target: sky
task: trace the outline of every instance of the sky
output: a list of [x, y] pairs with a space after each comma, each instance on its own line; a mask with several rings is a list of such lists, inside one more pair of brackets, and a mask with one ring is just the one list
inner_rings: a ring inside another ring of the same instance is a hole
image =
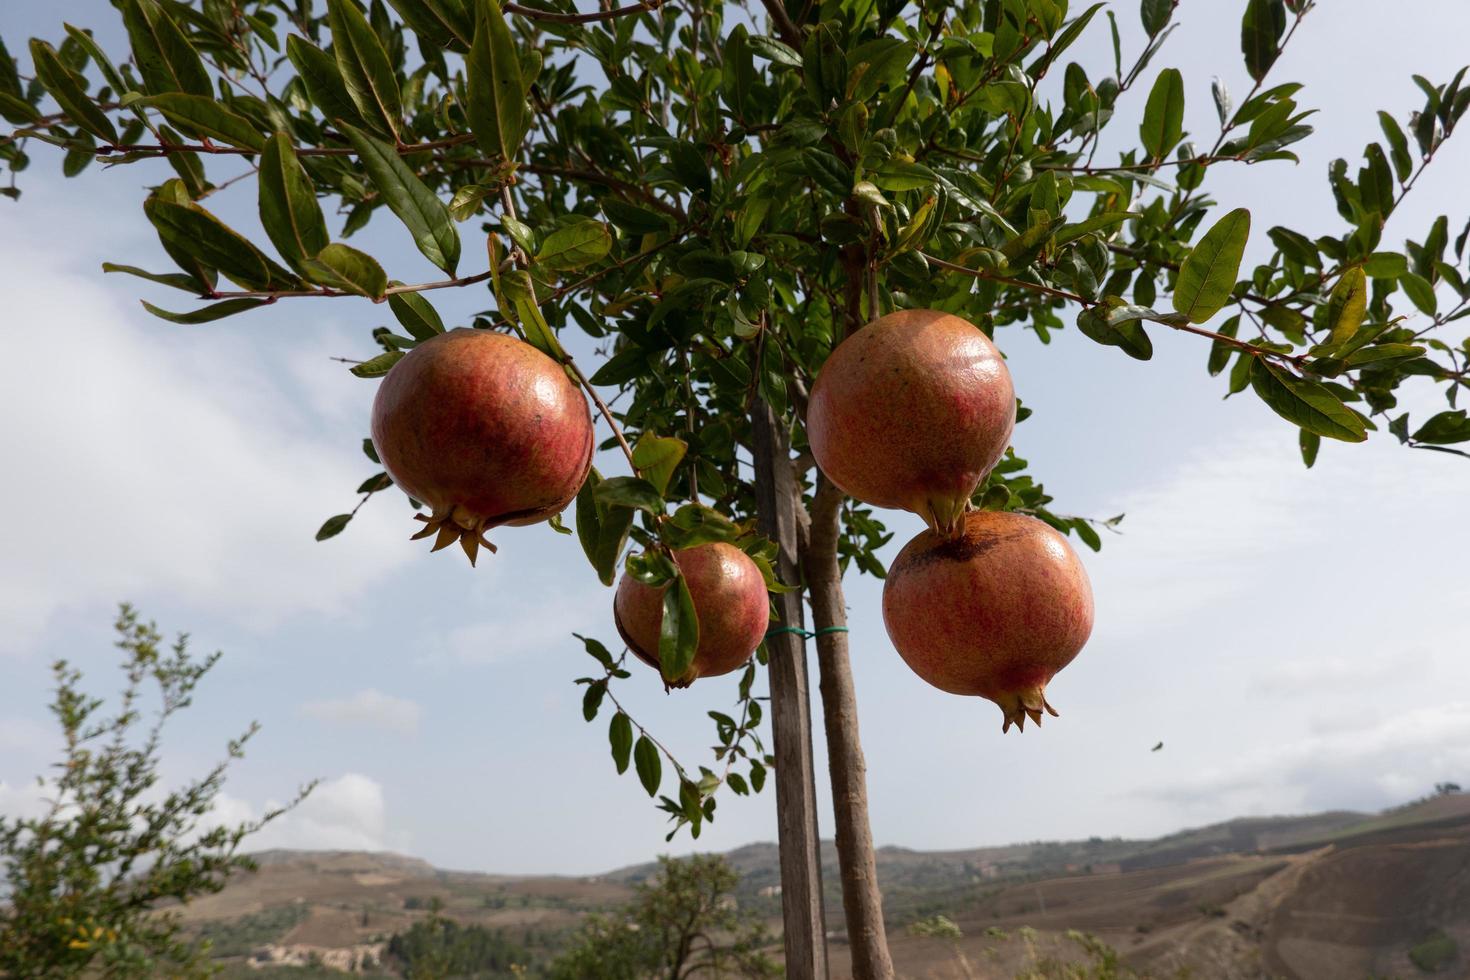
[[[226, 651], [164, 747], [168, 780], [202, 772], [252, 718], [264, 727], [229, 778], [218, 816], [246, 820], [319, 778], [309, 802], [256, 837], [256, 846], [395, 850], [452, 868], [514, 873], [595, 873], [653, 857], [775, 839], [775, 796], [722, 797], [702, 839], [663, 843], [667, 826], [635, 780], [612, 769], [603, 719], [585, 725], [574, 680], [592, 667], [572, 631], [612, 640], [611, 593], [595, 580], [575, 541], [540, 526], [495, 532], [500, 551], [471, 569], [457, 553], [427, 554], [401, 496], [381, 494], [338, 539], [311, 540], [322, 519], [351, 507], [356, 485], [377, 470], [360, 452], [374, 387], [329, 358], [366, 356], [388, 311], [355, 299], [286, 303], [209, 325], [183, 328], [148, 316], [138, 299], [189, 308], [185, 295], [100, 271], [103, 260], [170, 269], [140, 210], [157, 170], [93, 168], [67, 181], [49, 149], [34, 145], [20, 203], [0, 201], [0, 279], [7, 374], [0, 388], [0, 612], [0, 813], [32, 811], [58, 744], [46, 708], [52, 659], [68, 657], [100, 694], [116, 688], [109, 624], [124, 598], [169, 632], [189, 631], [198, 652]], [[906, 670], [882, 630], [879, 582], [854, 576], [846, 584], [875, 842], [925, 850], [1042, 839], [1152, 835], [1241, 815], [1384, 808], [1470, 774], [1470, 668], [1462, 632], [1470, 597], [1470, 466], [1452, 456], [1406, 450], [1385, 434], [1357, 447], [1325, 441], [1315, 469], [1301, 467], [1294, 429], [1248, 395], [1223, 401], [1224, 383], [1205, 374], [1206, 343], [1157, 328], [1155, 359], [1143, 364], [1063, 330], [1048, 347], [1016, 328], [999, 334], [1020, 395], [1035, 412], [1014, 439], [1064, 513], [1127, 517], [1100, 554], [1082, 553], [1097, 595], [1097, 624], [1087, 649], [1047, 689], [1062, 717], [1003, 738], [994, 704], [940, 694]], [[1382, 108], [1401, 116], [1420, 103], [1410, 73], [1446, 81], [1461, 64], [1470, 12], [1459, 0], [1422, 0], [1414, 17], [1385, 18], [1370, 0], [1334, 0], [1310, 15], [1272, 76], [1306, 83], [1299, 101], [1319, 111], [1300, 163], [1221, 169], [1210, 182], [1222, 207], [1250, 207], [1258, 256], [1271, 223], [1322, 233], [1339, 227], [1323, 175], [1335, 155], [1357, 160]], [[1248, 88], [1236, 42], [1241, 4], [1185, 0], [1177, 29], [1115, 125], [1131, 133], [1155, 71], [1173, 64], [1185, 72], [1188, 130], [1213, 136], [1212, 75], [1240, 94]], [[654, 675], [639, 672], [617, 690], [635, 716], [690, 762], [706, 761], [712, 729], [705, 713], [734, 702], [734, 676], [666, 696]], [[1419, 237], [1439, 212], [1458, 227], [1470, 209], [1470, 142], [1448, 144], [1387, 227], [1386, 240]], [[0, 5], [0, 33], [15, 52], [31, 34], [59, 40], [62, 20], [94, 27], [111, 51], [121, 47], [115, 11], [102, 0]], [[406, 282], [440, 277], [386, 213], [355, 240]], [[250, 181], [209, 201], [236, 227], [255, 228]], [[462, 323], [489, 299], [467, 289], [433, 296], [446, 320]], [[1105, 26], [1073, 50], [1095, 79], [1111, 70]], [[820, 724], [815, 741], [823, 836], [832, 834]], [[1126, 56], [1141, 43], [1133, 4], [1119, 4]], [[920, 523], [893, 513], [889, 561]], [[467, 272], [476, 272], [475, 224], [463, 225]], [[1428, 389], [1409, 396], [1420, 417], [1440, 404]], [[573, 344], [585, 367], [596, 368], [590, 344]], [[237, 170], [211, 163], [217, 182]]]

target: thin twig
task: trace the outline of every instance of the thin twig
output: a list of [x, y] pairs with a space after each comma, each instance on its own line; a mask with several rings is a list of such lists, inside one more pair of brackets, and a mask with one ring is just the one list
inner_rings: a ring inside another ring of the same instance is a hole
[[567, 24], [584, 24], [609, 20], [621, 17], [652, 12], [665, 4], [669, 0], [645, 0], [645, 2], [585, 14], [548, 11], [524, 6], [520, 4], [511, 2], [505, 3], [502, 9], [506, 12], [515, 14], [539, 21]]

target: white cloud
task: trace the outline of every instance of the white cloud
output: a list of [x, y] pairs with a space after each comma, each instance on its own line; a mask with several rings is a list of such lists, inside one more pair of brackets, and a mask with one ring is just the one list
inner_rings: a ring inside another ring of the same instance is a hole
[[0, 815], [13, 819], [41, 817], [49, 806], [48, 787], [34, 780], [30, 782], [16, 785], [0, 781]]
[[1405, 704], [1388, 717], [1360, 716], [1356, 725], [1263, 746], [1174, 781], [1168, 788], [1152, 790], [1149, 795], [1188, 807], [1198, 805], [1215, 812], [1247, 814], [1288, 810], [1307, 811], [1343, 805], [1344, 800], [1356, 799], [1362, 807], [1383, 807], [1428, 792], [1435, 782], [1458, 777], [1470, 770], [1470, 702], [1461, 701], [1439, 706], [1420, 707]]
[[[321, 783], [300, 806], [269, 824], [259, 833], [248, 838], [244, 847], [251, 851], [275, 849], [348, 850], [379, 851], [389, 849], [385, 799], [382, 785], [369, 777], [355, 773], [347, 773], [336, 779]], [[269, 802], [262, 807], [222, 793], [211, 815], [210, 824], [235, 824], [259, 818], [263, 812], [280, 804]]]
[[24, 718], [0, 718], [0, 751], [37, 753], [47, 748], [57, 740], [51, 730], [34, 721]]
[[[25, 223], [45, 220], [45, 207], [20, 210], [0, 242], [0, 263], [6, 270], [7, 355], [15, 366], [0, 389], [0, 456], [13, 478], [0, 482], [0, 509], [8, 515], [0, 574], [0, 654], [25, 651], [58, 612], [109, 606], [119, 599], [158, 595], [190, 602], [259, 628], [300, 613], [337, 614], [409, 555], [395, 507], [366, 508], [351, 532], [325, 546], [312, 541], [319, 522], [354, 503], [353, 489], [374, 467], [357, 450], [356, 432], [365, 429], [370, 387], [343, 390], [353, 379], [325, 360], [325, 337], [280, 355], [273, 346], [224, 328], [210, 335], [152, 320], [131, 304], [124, 305], [94, 271], [69, 271], [70, 257], [37, 246], [47, 237]], [[361, 426], [327, 425], [342, 419], [347, 401], [355, 405]]]
[[611, 625], [612, 592], [599, 586], [588, 569], [584, 571], [591, 584], [574, 593], [557, 592], [528, 600], [518, 596], [509, 597], [480, 622], [449, 630], [443, 642], [443, 655], [453, 662], [464, 664], [484, 664], [502, 662], [523, 657], [551, 648], [564, 649], [575, 642], [571, 633], [605, 633]]
[[379, 728], [404, 735], [411, 735], [417, 732], [421, 713], [421, 706], [414, 701], [385, 694], [374, 689], [366, 689], [342, 698], [321, 700], [304, 703], [299, 709], [301, 714], [327, 723], [341, 725], [359, 725]]

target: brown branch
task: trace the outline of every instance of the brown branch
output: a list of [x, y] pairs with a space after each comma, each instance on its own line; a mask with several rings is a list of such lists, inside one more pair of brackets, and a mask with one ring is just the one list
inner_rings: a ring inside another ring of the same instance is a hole
[[621, 17], [652, 12], [665, 4], [669, 0], [645, 0], [645, 2], [584, 14], [547, 11], [511, 2], [505, 3], [502, 8], [505, 12], [515, 14], [539, 21], [567, 24], [584, 24], [609, 20]]
[[787, 45], [799, 51], [803, 48], [803, 37], [801, 31], [791, 19], [784, 5], [784, 0], [761, 0], [782, 39]]
[[[139, 153], [156, 156], [187, 152], [220, 155], [259, 155], [261, 151], [255, 149], [220, 145], [210, 142], [177, 144], [162, 142], [157, 144], [105, 144], [97, 147], [94, 152], [96, 156], [106, 156], [116, 153]], [[452, 137], [416, 144], [397, 144], [395, 148], [402, 155], [447, 148], [473, 142], [475, 138], [472, 134], [460, 134]], [[353, 156], [357, 151], [351, 147], [303, 147], [296, 150], [297, 156]]]

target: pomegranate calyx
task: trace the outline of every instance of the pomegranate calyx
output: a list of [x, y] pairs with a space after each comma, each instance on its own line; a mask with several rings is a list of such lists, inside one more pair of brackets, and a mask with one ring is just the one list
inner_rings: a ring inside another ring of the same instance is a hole
[[415, 514], [414, 519], [426, 525], [409, 539], [416, 540], [437, 534], [431, 553], [445, 548], [458, 541], [473, 567], [476, 563], [480, 546], [486, 547], [493, 554], [498, 549], [483, 535], [494, 523], [467, 515], [459, 508], [452, 506], [445, 510], [437, 511], [431, 516]]
[[1013, 723], [1020, 732], [1024, 732], [1025, 723], [1028, 717], [1038, 728], [1042, 724], [1043, 712], [1059, 718], [1058, 713], [1045, 698], [1043, 688], [1039, 685], [1030, 689], [1005, 693], [993, 699], [1001, 707], [1004, 717], [1002, 732], [1006, 734]]

